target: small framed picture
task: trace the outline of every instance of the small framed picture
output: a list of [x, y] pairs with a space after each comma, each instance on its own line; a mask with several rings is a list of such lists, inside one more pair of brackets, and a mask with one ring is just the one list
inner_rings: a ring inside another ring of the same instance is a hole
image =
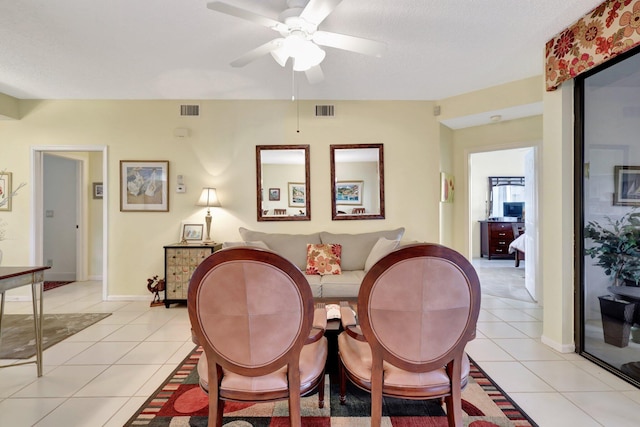
[[306, 190], [305, 183], [293, 183], [289, 182], [288, 185], [288, 203], [289, 207], [306, 207]]
[[615, 188], [613, 205], [631, 206], [640, 206], [640, 166], [614, 166], [614, 174]]
[[204, 231], [204, 224], [200, 223], [184, 222], [181, 225], [181, 232], [180, 236], [181, 242], [192, 243], [197, 243], [202, 241], [204, 237], [203, 233]]
[[0, 172], [0, 210], [5, 211], [11, 211], [11, 203], [12, 185], [11, 181], [12, 177], [12, 172]]
[[120, 211], [150, 211], [165, 212], [169, 211], [169, 194], [168, 189], [169, 161], [146, 161], [120, 160]]
[[363, 181], [338, 181], [336, 184], [336, 204], [345, 205], [363, 205], [362, 193], [363, 195]]
[[103, 183], [101, 182], [96, 182], [92, 184], [93, 186], [93, 199], [103, 199]]
[[279, 201], [280, 199], [280, 188], [269, 188], [268, 192], [269, 196], [269, 201]]

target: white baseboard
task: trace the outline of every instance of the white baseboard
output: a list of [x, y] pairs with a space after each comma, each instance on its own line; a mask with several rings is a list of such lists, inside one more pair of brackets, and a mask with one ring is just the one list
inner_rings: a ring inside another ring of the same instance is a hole
[[544, 344], [561, 353], [575, 353], [575, 343], [567, 344], [562, 344], [555, 341], [543, 335], [541, 338], [541, 342]]
[[88, 276], [87, 280], [90, 281], [102, 281], [103, 279], [102, 275], [98, 275], [96, 276]]

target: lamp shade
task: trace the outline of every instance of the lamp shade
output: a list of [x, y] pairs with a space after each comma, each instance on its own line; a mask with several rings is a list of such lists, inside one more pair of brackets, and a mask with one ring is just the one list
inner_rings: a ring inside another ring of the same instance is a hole
[[222, 207], [218, 199], [217, 194], [215, 188], [205, 187], [203, 189], [199, 199], [196, 205], [198, 206], [215, 207]]

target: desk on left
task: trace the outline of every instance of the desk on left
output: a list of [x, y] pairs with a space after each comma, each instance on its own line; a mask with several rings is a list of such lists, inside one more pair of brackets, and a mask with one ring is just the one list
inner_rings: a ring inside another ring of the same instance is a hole
[[22, 362], [0, 366], [1, 368], [26, 364], [31, 363], [36, 363], [38, 377], [42, 377], [42, 333], [43, 311], [43, 292], [44, 270], [51, 268], [47, 266], [33, 266], [29, 267], [0, 267], [0, 346], [1, 344], [1, 331], [2, 317], [4, 312], [5, 292], [12, 289], [27, 285], [31, 285], [32, 291], [32, 298], [36, 352], [36, 361]]

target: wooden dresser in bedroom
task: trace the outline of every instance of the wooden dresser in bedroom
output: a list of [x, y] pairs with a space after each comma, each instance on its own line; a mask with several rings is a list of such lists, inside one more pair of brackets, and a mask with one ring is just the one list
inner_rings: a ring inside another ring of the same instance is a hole
[[514, 225], [524, 227], [524, 222], [516, 222], [510, 221], [506, 222], [500, 221], [485, 221], [480, 221], [481, 257], [487, 256], [489, 260], [494, 258], [509, 259], [514, 259], [515, 255], [509, 253], [508, 248], [510, 243], [515, 239], [513, 229]]

